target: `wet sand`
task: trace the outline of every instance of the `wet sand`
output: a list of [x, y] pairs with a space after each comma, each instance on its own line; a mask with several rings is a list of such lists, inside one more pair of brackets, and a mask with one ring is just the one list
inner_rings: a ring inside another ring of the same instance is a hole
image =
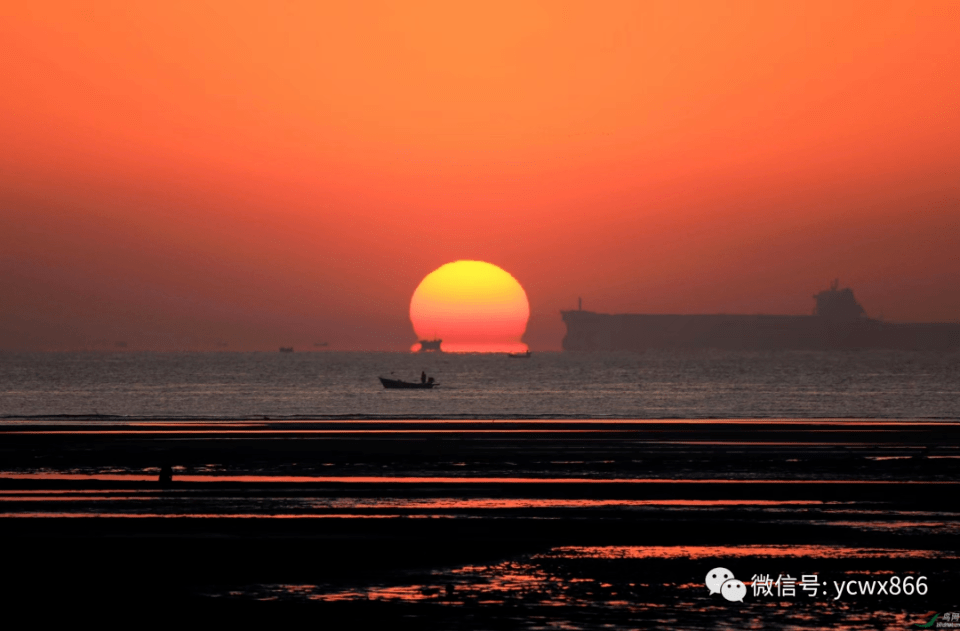
[[[9, 601], [31, 609], [59, 602], [66, 610], [135, 606], [166, 615], [186, 603], [221, 617], [244, 619], [300, 611], [322, 616], [345, 613], [353, 618], [410, 628], [595, 628], [603, 625], [687, 628], [741, 628], [751, 621], [765, 628], [903, 628], [929, 611], [959, 610], [960, 511], [953, 500], [960, 488], [960, 424], [955, 422], [787, 421], [250, 421], [222, 422], [5, 422], [0, 429], [0, 530], [9, 551], [2, 588]], [[848, 577], [926, 575], [930, 586], [925, 596], [747, 598], [732, 604], [703, 587], [705, 572], [718, 565], [732, 568], [747, 583], [754, 572], [818, 573], [828, 582]], [[162, 486], [157, 480], [163, 464], [173, 466], [173, 483]]]

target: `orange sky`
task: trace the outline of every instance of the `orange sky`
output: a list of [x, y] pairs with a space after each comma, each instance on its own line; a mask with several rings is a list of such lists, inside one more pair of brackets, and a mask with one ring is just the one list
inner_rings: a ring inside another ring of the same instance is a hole
[[409, 298], [425, 274], [460, 258], [489, 261], [509, 271], [526, 289], [532, 315], [525, 340], [534, 349], [558, 349], [564, 330], [558, 312], [584, 298], [584, 308], [605, 312], [810, 313], [814, 295], [836, 277], [853, 288], [869, 315], [895, 321], [960, 319], [960, 2], [624, 2], [460, 3], [260, 2], [40, 2], [0, 4], [0, 349], [88, 348], [125, 339], [131, 348], [264, 349], [326, 341], [338, 349], [408, 349], [416, 338], [409, 320]]

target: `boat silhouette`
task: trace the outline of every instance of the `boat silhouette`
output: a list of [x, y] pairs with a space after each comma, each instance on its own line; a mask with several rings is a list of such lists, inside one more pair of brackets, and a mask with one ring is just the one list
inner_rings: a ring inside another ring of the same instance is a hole
[[380, 377], [379, 378], [385, 389], [430, 389], [438, 385], [432, 377], [422, 382], [410, 382]]
[[441, 346], [442, 340], [440, 339], [436, 339], [432, 340], [419, 340], [420, 345], [419, 352], [442, 352]]

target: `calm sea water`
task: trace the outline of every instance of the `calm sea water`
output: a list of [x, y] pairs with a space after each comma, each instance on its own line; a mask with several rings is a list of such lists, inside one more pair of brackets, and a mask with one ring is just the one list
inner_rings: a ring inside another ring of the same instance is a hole
[[[960, 418], [960, 354], [880, 351], [858, 352], [698, 352], [601, 353], [537, 353], [525, 360], [502, 355], [381, 353], [0, 353], [0, 419], [69, 416], [111, 416], [129, 418], [489, 418]], [[377, 376], [416, 380], [423, 369], [441, 385], [433, 391], [383, 390]]]

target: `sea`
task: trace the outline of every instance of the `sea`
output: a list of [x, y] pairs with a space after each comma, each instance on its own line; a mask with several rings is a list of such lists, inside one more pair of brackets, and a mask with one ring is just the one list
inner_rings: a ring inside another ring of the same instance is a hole
[[[397, 353], [381, 352], [225, 352], [221, 353], [151, 352], [0, 353], [0, 419], [260, 419], [482, 419], [561, 418], [666, 419], [797, 418], [960, 419], [960, 353], [884, 351], [817, 352], [813, 351], [739, 352], [704, 350], [636, 353], [583, 353], [537, 352], [527, 359], [498, 354]], [[432, 390], [384, 390], [377, 377], [417, 381], [424, 371], [440, 385]]]
[[[293, 613], [352, 620], [359, 626], [428, 629], [842, 629], [850, 631], [917, 628], [960, 619], [960, 508], [960, 352], [808, 351], [746, 352], [698, 350], [609, 353], [535, 352], [524, 359], [501, 354], [357, 352], [129, 352], [0, 353], [0, 535], [8, 545], [0, 597], [32, 610], [50, 603], [109, 611], [122, 602], [157, 612], [171, 605], [207, 608], [223, 620], [270, 620]], [[431, 390], [386, 390], [377, 377], [417, 381], [424, 372], [438, 384]], [[710, 582], [713, 574], [734, 576], [729, 583]]]

